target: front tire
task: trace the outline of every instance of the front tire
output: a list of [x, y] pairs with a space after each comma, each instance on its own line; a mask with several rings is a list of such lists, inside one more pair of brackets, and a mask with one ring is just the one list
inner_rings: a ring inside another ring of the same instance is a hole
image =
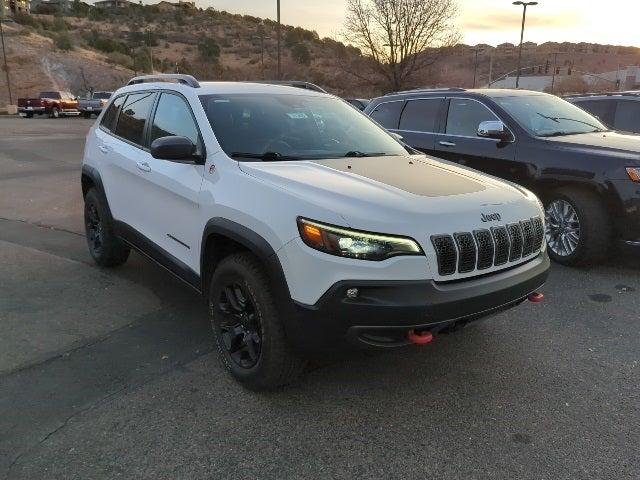
[[271, 390], [291, 383], [302, 373], [306, 363], [293, 352], [287, 341], [282, 323], [279, 317], [269, 280], [260, 263], [251, 253], [244, 252], [231, 255], [222, 260], [214, 272], [209, 291], [209, 308], [216, 345], [221, 359], [226, 369], [239, 383], [252, 390]]
[[114, 234], [113, 222], [108, 212], [105, 199], [95, 188], [91, 188], [86, 195], [85, 202], [84, 216], [86, 237], [90, 253], [95, 262], [102, 267], [112, 267], [120, 265], [126, 262], [130, 253], [130, 249]]
[[581, 266], [599, 263], [606, 258], [611, 239], [611, 221], [601, 200], [598, 196], [591, 192], [576, 188], [564, 188], [554, 192], [548, 197], [545, 205], [546, 215], [546, 230], [545, 234], [548, 246], [548, 252], [551, 259], [561, 264], [571, 266]]
[[60, 117], [60, 112], [58, 108], [57, 107], [53, 107], [51, 111], [50, 117], [56, 119]]

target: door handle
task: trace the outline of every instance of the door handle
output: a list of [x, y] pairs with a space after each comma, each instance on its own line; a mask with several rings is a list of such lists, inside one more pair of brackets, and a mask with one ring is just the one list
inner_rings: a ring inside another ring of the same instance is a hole
[[138, 169], [144, 172], [150, 172], [151, 170], [151, 169], [150, 165], [146, 162], [137, 162], [136, 165]]
[[107, 147], [103, 145], [99, 145], [98, 148], [102, 153], [106, 154], [108, 153], [110, 149]]
[[443, 146], [450, 147], [456, 146], [456, 144], [452, 142], [446, 141], [440, 141], [439, 144]]

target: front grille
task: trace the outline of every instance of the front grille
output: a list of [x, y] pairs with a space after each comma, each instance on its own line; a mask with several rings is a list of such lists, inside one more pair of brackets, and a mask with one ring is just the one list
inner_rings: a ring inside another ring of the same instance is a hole
[[542, 247], [544, 236], [544, 225], [542, 219], [539, 217], [533, 217], [532, 221], [534, 232], [534, 251], [539, 251]]
[[459, 273], [467, 273], [477, 270], [483, 270], [496, 266], [504, 265], [532, 255], [541, 249], [544, 239], [544, 222], [539, 216], [516, 223], [479, 230], [472, 232], [458, 232], [453, 235], [444, 234], [431, 236], [431, 240], [436, 253], [439, 275], [444, 276]]
[[521, 229], [523, 234], [523, 247], [522, 256], [525, 257], [529, 255], [533, 252], [534, 248], [534, 233], [533, 226], [531, 220], [526, 220], [520, 222]]
[[509, 234], [510, 242], [511, 246], [509, 260], [512, 262], [521, 258], [522, 257], [523, 241], [522, 232], [519, 224], [516, 223], [507, 225], [507, 229]]
[[494, 265], [498, 266], [506, 263], [509, 259], [510, 243], [509, 238], [506, 227], [501, 226], [499, 227], [492, 227], [492, 231], [493, 237], [495, 244], [495, 256]]
[[494, 259], [494, 244], [493, 239], [489, 230], [476, 230], [474, 234], [478, 250], [477, 270], [480, 270], [489, 268], [493, 265]]
[[476, 247], [472, 233], [458, 233], [454, 234], [459, 253], [458, 268], [459, 273], [466, 273], [474, 270], [476, 266]]
[[457, 251], [453, 239], [450, 235], [439, 235], [430, 237], [436, 252], [438, 265], [439, 274], [443, 276], [452, 274], [456, 272], [457, 256]]

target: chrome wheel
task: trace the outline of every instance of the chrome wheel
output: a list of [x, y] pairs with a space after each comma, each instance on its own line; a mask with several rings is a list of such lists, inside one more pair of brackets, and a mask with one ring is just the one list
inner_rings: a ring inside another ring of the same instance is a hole
[[579, 244], [581, 231], [579, 219], [576, 211], [570, 203], [562, 199], [553, 200], [547, 207], [546, 212], [546, 225], [545, 232], [546, 240], [550, 249], [558, 256], [567, 257], [574, 253]]

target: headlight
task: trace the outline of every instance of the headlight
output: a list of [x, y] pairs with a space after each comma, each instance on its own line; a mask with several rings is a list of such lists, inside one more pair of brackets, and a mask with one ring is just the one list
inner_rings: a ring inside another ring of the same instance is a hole
[[373, 233], [342, 228], [324, 224], [301, 218], [298, 218], [298, 227], [301, 237], [305, 244], [312, 248], [332, 255], [367, 260], [380, 261], [391, 257], [403, 255], [423, 255], [423, 251], [416, 241], [409, 238]]
[[627, 167], [626, 170], [629, 177], [632, 181], [636, 183], [640, 183], [640, 167]]

